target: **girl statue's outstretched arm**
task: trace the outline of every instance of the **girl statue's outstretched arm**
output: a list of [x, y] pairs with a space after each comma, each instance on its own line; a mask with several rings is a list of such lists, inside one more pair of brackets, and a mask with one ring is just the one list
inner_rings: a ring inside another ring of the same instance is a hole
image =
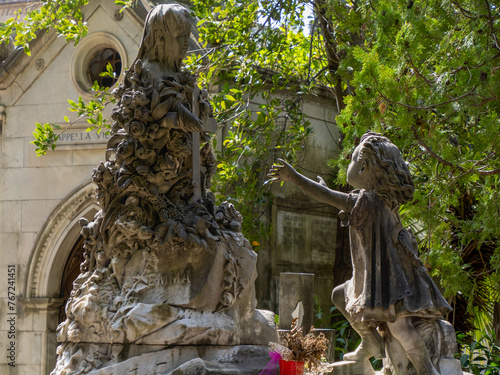
[[307, 194], [318, 201], [331, 205], [341, 210], [350, 211], [356, 201], [348, 199], [349, 195], [345, 193], [333, 190], [328, 188], [322, 179], [318, 176], [319, 183], [308, 178], [299, 173], [289, 164], [282, 159], [277, 160], [284, 165], [274, 164], [267, 176], [270, 177], [270, 181], [288, 181], [292, 182], [300, 188]]

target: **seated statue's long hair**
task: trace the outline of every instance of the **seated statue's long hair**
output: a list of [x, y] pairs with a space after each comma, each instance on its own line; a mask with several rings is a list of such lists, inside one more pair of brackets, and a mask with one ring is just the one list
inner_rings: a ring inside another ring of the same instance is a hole
[[137, 59], [146, 60], [157, 63], [162, 66], [174, 67], [174, 71], [178, 71], [180, 67], [180, 61], [167, 61], [171, 55], [168, 52], [171, 42], [174, 38], [173, 29], [183, 34], [189, 35], [191, 31], [191, 16], [188, 10], [184, 7], [178, 4], [162, 4], [153, 8], [146, 19], [144, 28], [143, 37], [139, 49]]

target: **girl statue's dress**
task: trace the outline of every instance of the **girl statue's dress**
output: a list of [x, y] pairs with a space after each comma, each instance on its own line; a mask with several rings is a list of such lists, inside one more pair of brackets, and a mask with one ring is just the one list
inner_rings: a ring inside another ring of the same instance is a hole
[[417, 249], [413, 234], [402, 227], [398, 214], [374, 193], [362, 189], [351, 193], [348, 199], [355, 200], [355, 204], [349, 215], [350, 238], [353, 270], [353, 277], [345, 283], [346, 310], [351, 316], [353, 321], [370, 323], [393, 321], [398, 317], [416, 316], [420, 317], [439, 318], [452, 310], [428, 274], [425, 268], [416, 255]]

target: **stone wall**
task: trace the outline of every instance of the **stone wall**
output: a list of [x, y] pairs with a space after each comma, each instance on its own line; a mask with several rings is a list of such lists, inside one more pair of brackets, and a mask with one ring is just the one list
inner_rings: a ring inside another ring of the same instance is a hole
[[[273, 230], [271, 247], [262, 247], [259, 251], [257, 289], [258, 306], [278, 312], [279, 277], [281, 272], [302, 272], [315, 274], [315, 293], [323, 310], [327, 313], [332, 305], [330, 297], [333, 286], [333, 267], [335, 259], [335, 247], [337, 224], [337, 209], [313, 200], [292, 184], [276, 185], [271, 188], [275, 198], [271, 214]], [[328, 160], [337, 156], [339, 152], [338, 144], [339, 132], [335, 123], [336, 110], [333, 98], [320, 97], [306, 98], [303, 108], [314, 130], [307, 141], [307, 148], [298, 160], [297, 170], [315, 181], [319, 175], [332, 187], [333, 172], [327, 165]]]

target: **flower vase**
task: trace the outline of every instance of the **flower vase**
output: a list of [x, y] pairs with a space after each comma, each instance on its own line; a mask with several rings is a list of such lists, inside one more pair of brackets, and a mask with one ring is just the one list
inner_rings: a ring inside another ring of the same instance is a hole
[[280, 358], [279, 363], [280, 371], [280, 375], [303, 375], [304, 373], [304, 368], [305, 362], [301, 361], [286, 361]]

